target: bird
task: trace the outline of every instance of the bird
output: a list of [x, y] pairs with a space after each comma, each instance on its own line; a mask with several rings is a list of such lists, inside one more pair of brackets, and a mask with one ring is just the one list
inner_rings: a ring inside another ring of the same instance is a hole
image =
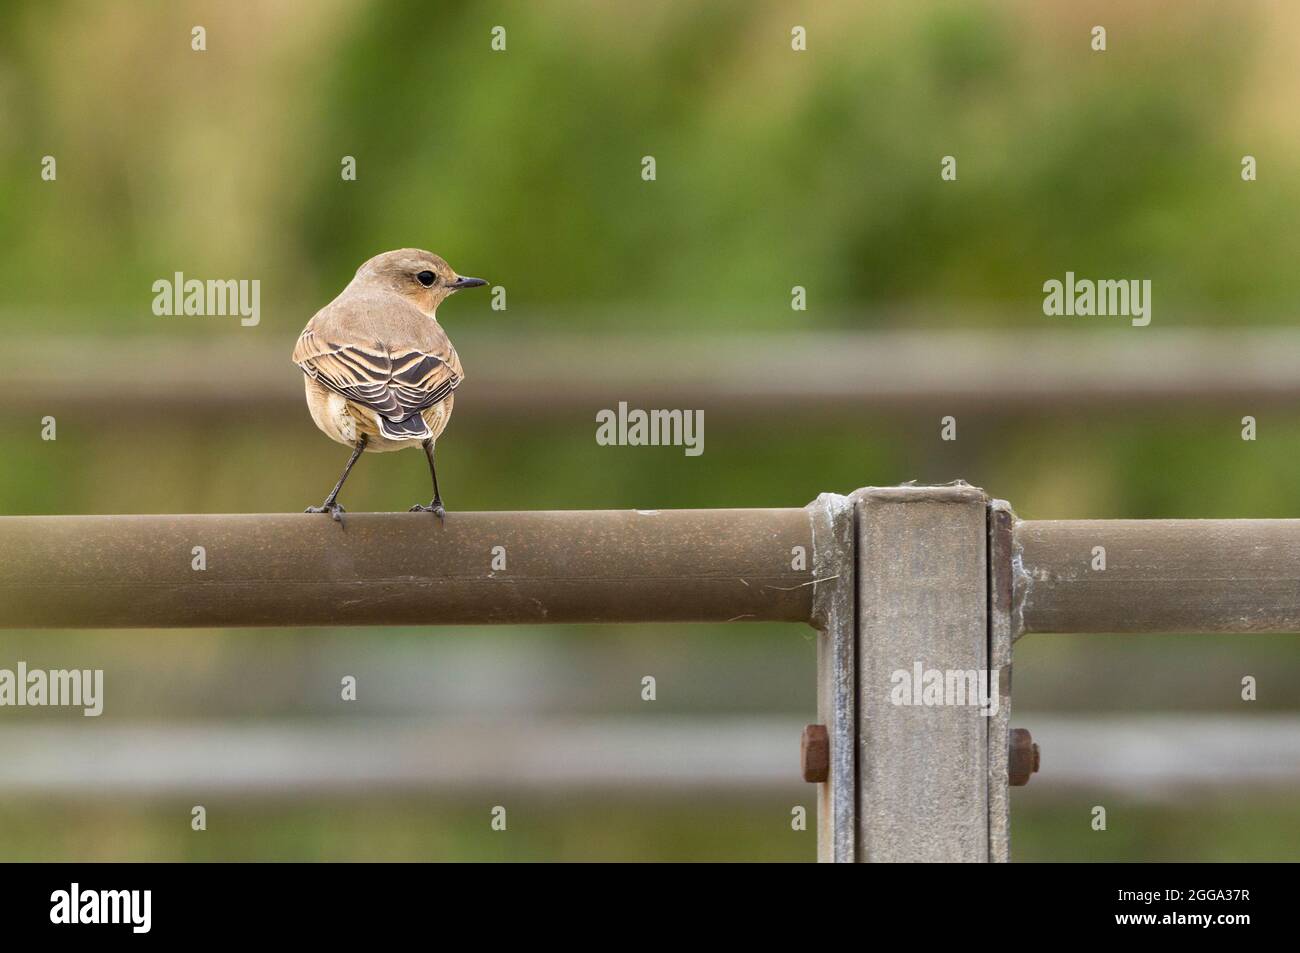
[[433, 486], [432, 503], [412, 506], [410, 512], [431, 512], [443, 523], [446, 513], [439, 489], [435, 465], [435, 444], [451, 417], [455, 391], [466, 376], [458, 354], [435, 315], [439, 305], [456, 292], [489, 284], [484, 279], [460, 276], [442, 258], [423, 249], [407, 248], [381, 253], [363, 263], [343, 291], [310, 319], [296, 342], [291, 359], [304, 373], [306, 400], [313, 421], [325, 435], [353, 450], [338, 481], [321, 505], [308, 507], [306, 513], [328, 513], [338, 522], [345, 511], [337, 498], [351, 470], [363, 452], [390, 452], [420, 446], [426, 454]]

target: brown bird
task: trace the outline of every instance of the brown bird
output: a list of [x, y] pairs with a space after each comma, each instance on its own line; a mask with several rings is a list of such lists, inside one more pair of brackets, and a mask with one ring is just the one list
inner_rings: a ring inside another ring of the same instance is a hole
[[465, 377], [460, 359], [436, 317], [437, 305], [459, 290], [488, 284], [482, 279], [458, 276], [442, 258], [421, 249], [400, 249], [378, 255], [363, 264], [347, 287], [308, 322], [294, 349], [292, 360], [304, 371], [307, 405], [317, 426], [330, 438], [354, 449], [341, 476], [321, 506], [308, 507], [306, 513], [329, 513], [338, 521], [345, 509], [336, 501], [349, 472], [363, 451], [382, 452], [422, 446], [428, 459], [433, 486], [432, 504], [411, 506], [411, 511], [432, 512], [442, 521], [446, 513], [440, 496], [434, 460], [435, 442], [448, 423], [453, 407], [453, 393]]

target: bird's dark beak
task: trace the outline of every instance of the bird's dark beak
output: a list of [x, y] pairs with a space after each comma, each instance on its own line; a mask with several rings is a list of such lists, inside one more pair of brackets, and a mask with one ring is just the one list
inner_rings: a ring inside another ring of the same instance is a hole
[[456, 290], [484, 286], [488, 284], [487, 280], [471, 277], [459, 277], [448, 286]]

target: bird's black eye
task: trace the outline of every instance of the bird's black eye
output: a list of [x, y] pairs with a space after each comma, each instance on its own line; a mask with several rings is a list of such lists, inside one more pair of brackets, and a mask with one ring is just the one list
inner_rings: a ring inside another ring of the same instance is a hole
[[425, 287], [431, 287], [436, 283], [437, 277], [432, 271], [425, 270], [419, 273], [417, 276], [418, 281]]

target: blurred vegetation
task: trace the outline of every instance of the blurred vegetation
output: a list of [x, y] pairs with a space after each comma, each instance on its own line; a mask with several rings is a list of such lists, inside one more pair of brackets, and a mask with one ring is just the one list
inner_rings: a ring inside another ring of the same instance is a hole
[[[565, 0], [534, 8], [513, 3], [341, 2], [248, 4], [184, 3], [7, 5], [0, 13], [0, 97], [8, 133], [0, 144], [0, 274], [15, 324], [57, 311], [60, 322], [102, 329], [107, 315], [135, 332], [160, 330], [148, 307], [151, 281], [168, 274], [260, 276], [273, 310], [264, 335], [290, 334], [376, 250], [411, 244], [438, 250], [462, 267], [510, 288], [510, 322], [616, 323], [631, 305], [679, 327], [789, 327], [788, 288], [803, 283], [812, 295], [800, 326], [888, 323], [900, 308], [924, 307], [935, 325], [972, 322], [978, 304], [997, 306], [1005, 322], [1041, 326], [1041, 282], [1070, 268], [1081, 275], [1150, 277], [1159, 293], [1156, 326], [1172, 321], [1285, 320], [1300, 284], [1289, 250], [1300, 197], [1291, 124], [1259, 121], [1260, 103], [1286, 98], [1267, 71], [1292, 50], [1296, 15], [1286, 5], [1181, 3], [1178, 17], [1116, 3], [824, 3], [794, 13], [777, 2], [664, 3], [624, 10]], [[938, 178], [940, 156], [957, 156], [960, 184], [946, 187]], [[1260, 157], [1260, 181], [1243, 184], [1238, 163], [1246, 152]], [[456, 321], [489, 314], [483, 300], [456, 302]], [[1094, 54], [1087, 31], [1104, 20], [1111, 49]], [[206, 53], [189, 50], [189, 28], [200, 21], [209, 33]], [[58, 186], [39, 180], [39, 158], [59, 158]], [[792, 22], [808, 27], [809, 51], [790, 51]], [[358, 181], [340, 180], [341, 156], [357, 157]], [[507, 26], [507, 52], [489, 49], [489, 30]], [[658, 181], [640, 180], [641, 156], [656, 156]]]
[[[813, 833], [791, 831], [788, 799], [741, 798], [723, 803], [703, 797], [645, 801], [626, 798], [533, 798], [527, 810], [511, 814], [509, 837], [489, 830], [483, 808], [440, 799], [395, 798], [380, 795], [362, 800], [219, 802], [221, 833], [194, 835], [174, 820], [189, 811], [184, 801], [104, 802], [92, 816], [67, 812], [62, 805], [0, 801], [0, 823], [6, 831], [6, 859], [21, 861], [477, 861], [649, 861], [801, 862], [814, 859]], [[1294, 860], [1293, 845], [1277, 833], [1300, 826], [1300, 810], [1293, 800], [1265, 800], [1243, 810], [1238, 800], [1200, 800], [1174, 805], [1116, 804], [1112, 795], [1108, 831], [1099, 834], [1090, 830], [1088, 810], [1018, 803], [1013, 814], [1013, 858], [1018, 861], [1106, 861], [1274, 862]]]
[[[222, 335], [253, 335], [286, 360], [301, 325], [376, 251], [415, 244], [508, 288], [509, 311], [491, 312], [486, 297], [460, 296], [440, 316], [450, 332], [486, 321], [539, 337], [554, 328], [752, 331], [855, 327], [1044, 327], [1041, 283], [1062, 275], [1151, 278], [1155, 320], [1146, 330], [1078, 321], [1078, 333], [1159, 334], [1162, 328], [1289, 323], [1300, 286], [1293, 233], [1300, 211], [1294, 63], [1300, 8], [1267, 2], [1158, 4], [1021, 2], [717, 3], [317, 2], [0, 4], [0, 334], [162, 336], [190, 349]], [[1099, 417], [1086, 405], [1066, 417], [965, 415], [957, 443], [937, 442], [935, 420], [905, 411], [804, 420], [708, 420], [705, 455], [596, 447], [590, 421], [503, 420], [474, 414], [474, 352], [462, 351], [469, 376], [438, 466], [451, 509], [801, 505], [822, 490], [959, 477], [987, 487], [1030, 517], [1296, 516], [1300, 414], [1272, 412], [1255, 444], [1239, 440], [1240, 407], [1216, 415], [1134, 407]], [[32, 420], [0, 410], [0, 513], [282, 511], [320, 502], [347, 454], [314, 431], [306, 413], [145, 418], [83, 413], [50, 394], [60, 439], [43, 443]], [[478, 806], [387, 802], [242, 808], [224, 833], [197, 843], [145, 805], [0, 806], [0, 856], [31, 859], [75, 857], [490, 858], [507, 849], [483, 840]], [[1246, 670], [1263, 676], [1261, 706], [1293, 709], [1300, 694], [1293, 644], [1244, 639], [1251, 668], [1213, 639], [1157, 643], [1059, 639], [1030, 646], [1034, 679], [1017, 677], [1017, 711], [1150, 707], [1240, 711], [1228, 690]], [[812, 844], [788, 831], [788, 804], [539, 805], [535, 832], [508, 848], [512, 857], [811, 859]], [[142, 718], [195, 713], [176, 688], [214, 700], [211, 715], [268, 717], [293, 708], [231, 676], [261, 656], [323, 644], [407, 652], [413, 666], [434, 660], [408, 632], [118, 634], [110, 644], [122, 660], [155, 659], [132, 691]], [[1015, 813], [1018, 858], [1295, 858], [1296, 847], [1268, 833], [1295, 827], [1295, 812], [1242, 794], [1232, 802], [1147, 811], [1125, 832], [1088, 840], [1075, 812], [1032, 803]], [[722, 655], [755, 638], [776, 670], [788, 665], [808, 691], [774, 698], [772, 710], [810, 709], [812, 654], [790, 631], [683, 627], [684, 638], [623, 631], [647, 666], [688, 670], [706, 635]], [[224, 318], [155, 318], [151, 283], [174, 273], [262, 280], [262, 324], [250, 330]], [[403, 508], [428, 496], [423, 462], [403, 453], [364, 459], [342, 498], [352, 510]], [[94, 635], [17, 633], [0, 638], [0, 657], [41, 662], [84, 647]], [[720, 664], [717, 705], [752, 710]], [[529, 639], [608, 640], [610, 631], [546, 631]], [[578, 353], [554, 374], [557, 388], [600, 355]], [[1259, 157], [1260, 181], [1240, 181], [1242, 155]], [[1093, 23], [1108, 25], [1108, 52], [1088, 48]], [[957, 156], [958, 182], [939, 182], [941, 156]], [[793, 24], [808, 27], [808, 52], [790, 51]], [[793, 284], [809, 288], [808, 311], [790, 311]], [[508, 51], [491, 52], [489, 30], [506, 25]], [[58, 182], [41, 182], [40, 159], [57, 157]], [[206, 26], [208, 51], [190, 51], [192, 25]], [[358, 181], [340, 180], [344, 155], [357, 157]], [[657, 181], [641, 181], [643, 155], [657, 158]], [[1154, 694], [1133, 672], [1180, 688]], [[165, 688], [150, 680], [158, 668], [182, 680]]]

